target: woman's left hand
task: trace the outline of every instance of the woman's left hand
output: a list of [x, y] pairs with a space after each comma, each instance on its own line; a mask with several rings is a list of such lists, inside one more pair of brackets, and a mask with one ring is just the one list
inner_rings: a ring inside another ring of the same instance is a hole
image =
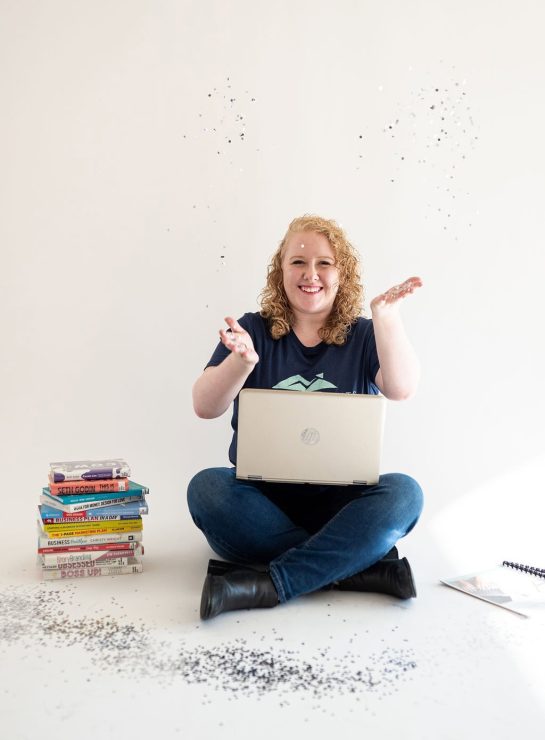
[[372, 300], [370, 306], [373, 316], [389, 313], [393, 309], [397, 309], [400, 300], [412, 293], [423, 284], [421, 278], [416, 276], [407, 279], [402, 283], [391, 288], [387, 291]]

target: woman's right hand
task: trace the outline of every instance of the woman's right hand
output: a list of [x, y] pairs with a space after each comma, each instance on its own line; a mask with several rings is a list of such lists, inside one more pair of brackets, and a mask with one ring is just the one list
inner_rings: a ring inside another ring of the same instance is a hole
[[220, 338], [225, 347], [240, 358], [245, 363], [253, 367], [259, 362], [259, 357], [255, 351], [251, 337], [235, 319], [231, 317], [225, 317], [225, 321], [230, 329], [226, 330], [221, 328], [219, 332]]

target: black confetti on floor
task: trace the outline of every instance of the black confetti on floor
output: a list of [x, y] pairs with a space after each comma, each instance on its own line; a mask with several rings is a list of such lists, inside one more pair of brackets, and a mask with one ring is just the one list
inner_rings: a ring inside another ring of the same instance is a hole
[[109, 615], [76, 617], [69, 614], [70, 603], [75, 591], [57, 590], [41, 584], [35, 587], [11, 587], [1, 592], [2, 607], [0, 619], [0, 654], [13, 647], [39, 651], [40, 647], [83, 648], [103, 677], [105, 669], [114, 675], [125, 675], [140, 679], [151, 678], [165, 686], [179, 680], [188, 685], [200, 684], [211, 690], [225, 692], [234, 698], [259, 697], [275, 693], [285, 706], [289, 697], [324, 698], [345, 695], [376, 694], [379, 698], [398, 690], [402, 680], [409, 680], [417, 667], [413, 650], [407, 647], [384, 647], [364, 658], [353, 653], [341, 657], [328, 647], [319, 650], [309, 659], [296, 650], [273, 647], [257, 647], [242, 637], [212, 645], [192, 644], [190, 639], [179, 637], [166, 641], [160, 638], [147, 626]]

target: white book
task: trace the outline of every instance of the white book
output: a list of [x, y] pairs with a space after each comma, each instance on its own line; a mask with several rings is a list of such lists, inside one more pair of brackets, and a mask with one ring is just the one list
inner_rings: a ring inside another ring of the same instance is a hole
[[42, 576], [44, 580], [56, 580], [72, 578], [80, 578], [141, 573], [144, 565], [140, 562], [130, 562], [129, 564], [116, 566], [96, 566], [73, 569], [62, 569], [42, 570]]
[[[134, 557], [140, 559], [144, 551], [142, 546], [134, 549], [121, 550], [91, 550], [54, 553], [39, 553], [38, 558], [40, 565], [51, 567], [68, 567], [83, 564], [99, 564], [103, 565], [126, 564], [128, 563], [114, 563], [114, 559]], [[127, 543], [128, 548], [131, 543]]]

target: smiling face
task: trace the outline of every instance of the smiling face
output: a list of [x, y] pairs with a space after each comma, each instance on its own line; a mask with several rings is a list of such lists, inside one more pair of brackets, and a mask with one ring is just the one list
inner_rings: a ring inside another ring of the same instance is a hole
[[317, 232], [306, 231], [292, 233], [286, 243], [282, 259], [283, 286], [297, 323], [311, 319], [314, 325], [318, 320], [323, 324], [331, 311], [338, 290], [339, 274], [336, 264], [334, 252], [326, 236]]

